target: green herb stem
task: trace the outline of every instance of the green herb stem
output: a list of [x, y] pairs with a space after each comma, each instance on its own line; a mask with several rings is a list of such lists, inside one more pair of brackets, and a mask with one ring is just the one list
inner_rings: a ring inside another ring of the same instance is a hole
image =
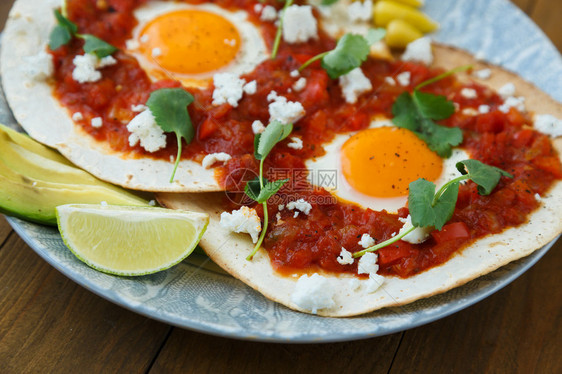
[[434, 196], [432, 203], [432, 206], [435, 206], [436, 203], [441, 196], [447, 189], [450, 186], [455, 183], [470, 179], [470, 177], [467, 173], [467, 175], [463, 175], [449, 181], [442, 186], [437, 192]]
[[[252, 260], [254, 255], [256, 254], [264, 240], [268, 224], [268, 216], [267, 201], [262, 203], [264, 215], [264, 224], [261, 231], [260, 236], [252, 252], [245, 259], [249, 261]], [[263, 170], [264, 158], [260, 159], [259, 174], [260, 189], [263, 189], [264, 185], [263, 180]]]
[[404, 237], [416, 229], [416, 228], [417, 227], [413, 226], [411, 228], [407, 230], [403, 233], [395, 236], [389, 239], [378, 244], [358, 252], [354, 253], [353, 256], [355, 258], [360, 257], [362, 256], [368, 252], [372, 252], [390, 245], [396, 242]]
[[327, 52], [321, 53], [319, 54], [306, 61], [306, 62], [299, 67], [298, 71], [301, 72], [307, 67], [312, 64], [312, 63], [325, 57], [330, 51], [325, 51]]
[[181, 140], [181, 136], [176, 135], [177, 139], [177, 142], [178, 150], [176, 158], [174, 167], [169, 183], [172, 183], [174, 179], [176, 171], [178, 167], [181, 155], [182, 147]]
[[413, 89], [415, 90], [419, 90], [424, 87], [441, 80], [456, 73], [468, 70], [472, 68], [474, 66], [470, 65], [464, 65], [466, 66], [461, 66], [454, 69], [448, 71], [435, 77], [425, 81], [421, 83]]
[[274, 42], [273, 49], [272, 47], [271, 59], [275, 59], [278, 51], [282, 35], [282, 31], [284, 19], [285, 11], [293, 2], [293, 0], [286, 0], [285, 4], [281, 12], [282, 12], [280, 17], [279, 18], [279, 23]]

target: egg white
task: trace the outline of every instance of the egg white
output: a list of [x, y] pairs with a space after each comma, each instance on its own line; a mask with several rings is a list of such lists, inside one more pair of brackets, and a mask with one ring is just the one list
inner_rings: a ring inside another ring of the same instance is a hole
[[134, 15], [138, 22], [132, 33], [134, 37], [127, 41], [127, 52], [136, 57], [140, 65], [154, 81], [160, 78], [150, 74], [152, 70], [163, 70], [154, 59], [149, 59], [137, 49], [141, 44], [140, 35], [146, 24], [158, 16], [175, 11], [192, 9], [214, 13], [226, 19], [236, 27], [241, 39], [241, 46], [234, 60], [227, 65], [218, 70], [197, 74], [182, 74], [174, 72], [169, 73], [170, 78], [180, 80], [184, 86], [207, 87], [215, 73], [228, 72], [238, 75], [249, 73], [268, 57], [267, 48], [259, 29], [249, 21], [247, 12], [241, 10], [234, 12], [224, 9], [214, 4], [208, 4], [192, 5], [175, 2], [151, 1], [135, 10]]
[[[326, 155], [312, 159], [306, 160], [306, 166], [309, 171], [309, 180], [313, 185], [324, 188], [337, 198], [358, 204], [362, 207], [380, 211], [384, 209], [389, 212], [396, 213], [398, 209], [406, 206], [407, 200], [407, 196], [388, 198], [381, 198], [369, 196], [354, 189], [347, 181], [344, 176], [341, 166], [341, 151], [343, 144], [358, 132], [339, 134], [329, 143], [324, 145]], [[469, 154], [464, 150], [460, 148], [454, 148], [451, 157], [443, 159], [442, 172], [436, 181], [434, 181], [438, 189], [448, 181], [461, 175], [456, 168], [456, 163], [470, 158]], [[374, 120], [370, 127], [374, 127], [393, 126], [392, 122], [385, 120]], [[320, 176], [332, 175], [335, 179], [328, 179]]]

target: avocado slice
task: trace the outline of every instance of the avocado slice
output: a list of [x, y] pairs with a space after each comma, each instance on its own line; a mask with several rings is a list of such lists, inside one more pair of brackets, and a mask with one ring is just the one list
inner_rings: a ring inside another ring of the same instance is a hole
[[26, 137], [0, 124], [0, 212], [36, 222], [52, 225], [56, 225], [55, 206], [71, 203], [83, 203], [98, 204], [102, 202], [115, 205], [148, 206], [148, 202], [144, 199], [121, 188], [99, 180], [82, 170], [71, 165], [66, 159], [56, 152]]

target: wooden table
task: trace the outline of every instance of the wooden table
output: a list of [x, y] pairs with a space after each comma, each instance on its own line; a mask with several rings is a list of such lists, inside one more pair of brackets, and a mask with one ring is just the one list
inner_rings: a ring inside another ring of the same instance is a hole
[[[106, 301], [72, 282], [44, 261], [18, 237], [4, 219], [0, 217], [0, 373], [119, 373], [264, 372], [348, 372], [395, 373], [417, 372], [446, 373], [484, 372], [503, 373], [562, 373], [562, 272], [562, 239], [532, 269], [501, 291], [470, 308], [428, 325], [387, 336], [356, 342], [310, 345], [268, 344], [231, 340], [184, 330], [140, 316]], [[562, 0], [515, 0], [516, 4], [534, 19], [562, 51], [562, 28], [560, 24]], [[2, 0], [0, 7], [0, 24], [2, 24], [13, 0]]]

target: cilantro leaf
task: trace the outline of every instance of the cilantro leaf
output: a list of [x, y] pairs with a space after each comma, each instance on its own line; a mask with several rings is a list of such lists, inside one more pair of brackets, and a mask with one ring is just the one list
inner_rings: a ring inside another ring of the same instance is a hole
[[384, 37], [386, 32], [383, 28], [377, 29], [370, 29], [365, 37], [355, 34], [348, 33], [338, 40], [336, 46], [333, 50], [321, 53], [313, 57], [304, 63], [298, 70], [301, 71], [317, 60], [321, 60], [321, 65], [326, 71], [331, 79], [335, 79], [350, 72], [356, 68], [360, 67], [362, 63], [366, 60], [369, 54], [371, 45]]
[[284, 139], [292, 132], [293, 126], [292, 124], [283, 124], [282, 122], [275, 120], [267, 126], [264, 132], [260, 134], [256, 134], [257, 141], [255, 141], [255, 146], [257, 142], [257, 147], [255, 150], [255, 156], [257, 160], [261, 160], [265, 159], [275, 145]]
[[366, 39], [360, 35], [346, 34], [337, 42], [335, 49], [326, 54], [322, 59], [321, 65], [327, 72], [331, 79], [335, 79], [350, 72], [352, 70], [358, 67], [366, 60], [369, 53], [370, 47]]
[[60, 10], [54, 10], [54, 14], [57, 20], [57, 25], [52, 31], [50, 35], [49, 48], [54, 51], [64, 45], [68, 44], [74, 35], [77, 31], [77, 25], [72, 22], [61, 14]]
[[412, 221], [412, 225], [418, 227], [434, 227], [440, 231], [444, 224], [450, 220], [454, 211], [458, 195], [459, 186], [459, 182], [451, 183], [445, 191], [439, 197], [435, 193], [436, 188], [435, 184], [424, 179], [419, 179], [409, 184], [409, 193], [408, 204]]
[[414, 90], [413, 94], [405, 92], [398, 96], [392, 108], [393, 117], [392, 122], [397, 126], [413, 131], [417, 136], [428, 144], [428, 147], [442, 157], [449, 157], [452, 152], [452, 147], [459, 145], [463, 139], [462, 131], [458, 128], [451, 128], [439, 125], [433, 121], [448, 118], [454, 111], [454, 107], [451, 101], [447, 101], [445, 97], [421, 92]]
[[457, 163], [456, 166], [460, 173], [466, 176], [478, 185], [478, 192], [482, 195], [489, 195], [496, 186], [502, 176], [513, 178], [511, 174], [499, 168], [485, 164], [477, 160], [469, 159]]
[[327, 6], [330, 5], [334, 4], [339, 0], [322, 0], [321, 5]]
[[79, 37], [86, 41], [83, 48], [86, 53], [95, 54], [99, 59], [112, 55], [118, 49], [110, 44], [92, 35], [87, 34], [83, 35], [79, 35]]
[[182, 88], [164, 88], [152, 92], [146, 104], [152, 113], [158, 126], [165, 132], [175, 132], [178, 143], [178, 151], [173, 172], [171, 178], [170, 182], [172, 182], [180, 159], [182, 147], [181, 138], [185, 139], [187, 145], [191, 142], [194, 136], [194, 131], [187, 107], [194, 101], [194, 97]]
[[271, 197], [276, 194], [279, 190], [290, 179], [277, 180], [272, 182], [268, 182], [264, 177], [264, 182], [265, 184], [263, 188], [260, 187], [260, 183], [259, 176], [251, 181], [249, 181], [245, 187], [245, 193], [252, 199], [257, 202], [261, 204], [265, 203]]
[[447, 100], [445, 96], [439, 95], [435, 95], [414, 90], [412, 97], [414, 103], [418, 109], [421, 116], [435, 120], [442, 120], [450, 117], [455, 112], [455, 108], [452, 102]]

